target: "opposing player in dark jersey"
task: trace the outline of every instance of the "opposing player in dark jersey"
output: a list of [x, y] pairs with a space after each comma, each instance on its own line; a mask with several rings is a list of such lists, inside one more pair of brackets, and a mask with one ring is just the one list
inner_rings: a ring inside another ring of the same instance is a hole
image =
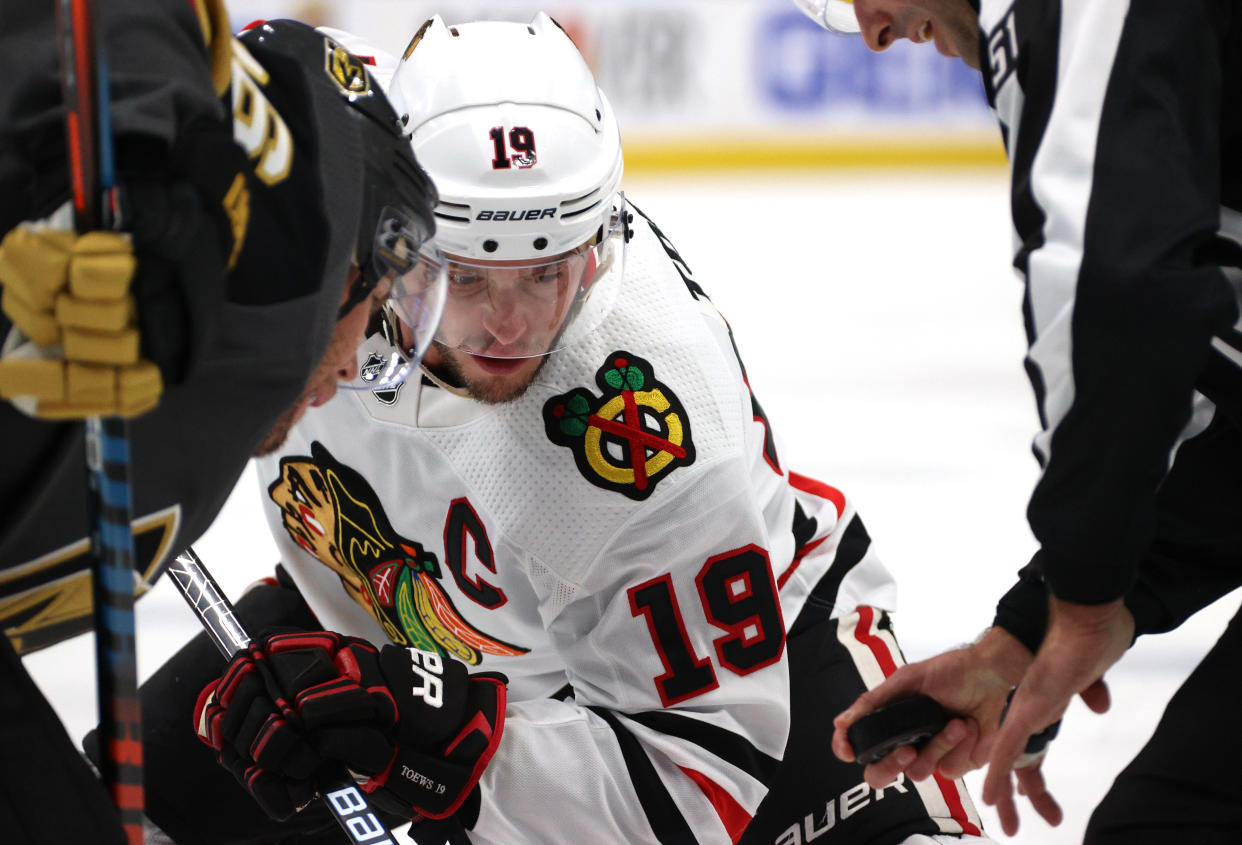
[[[215, 516], [251, 453], [276, 448], [295, 419], [355, 375], [353, 353], [372, 314], [400, 291], [401, 259], [431, 234], [434, 192], [400, 132], [395, 114], [359, 59], [307, 27], [288, 23], [232, 39], [223, 5], [213, 0], [99, 3], [97, 28], [106, 34], [119, 187], [113, 195], [126, 236], [104, 231], [74, 236], [60, 208], [67, 197], [67, 168], [51, 6], [6, 0], [0, 10], [0, 212], [0, 283], [3, 287], [0, 372], [0, 411], [0, 694], [0, 839], [7, 843], [122, 842], [120, 827], [109, 803], [22, 667], [18, 655], [88, 629], [90, 614], [85, 480], [81, 424], [66, 421], [104, 412], [130, 416], [137, 582], [147, 589], [176, 551], [199, 536]], [[108, 358], [113, 342], [133, 349], [129, 357]], [[420, 305], [405, 299], [403, 313], [419, 315]]]
[[[1028, 736], [1059, 717], [1075, 693], [1098, 712], [1110, 705], [1101, 674], [1122, 655], [1136, 634], [1166, 631], [1242, 582], [1242, 341], [1238, 323], [1242, 265], [1242, 9], [1216, 0], [1077, 3], [1054, 0], [798, 0], [828, 28], [858, 31], [873, 50], [883, 50], [900, 38], [926, 42], [980, 70], [1009, 152], [1016, 266], [1027, 282], [1023, 313], [1030, 346], [1026, 364], [1044, 426], [1034, 445], [1043, 469], [1027, 513], [1040, 549], [999, 605], [995, 625], [977, 645], [904, 669], [837, 720], [841, 728], [886, 698], [920, 689], [974, 717], [960, 746], [942, 737], [917, 758], [893, 756], [869, 771], [876, 783], [900, 770], [924, 777], [954, 745], [944, 769], [957, 775], [969, 763], [990, 765], [982, 798], [998, 805], [1006, 831], [1017, 829], [1009, 776]], [[1241, 691], [1242, 619], [1237, 617], [1172, 701], [1153, 739], [1119, 778], [1091, 820], [1087, 842], [1242, 841], [1242, 790], [1232, 768], [1241, 748], [1232, 724]], [[1018, 769], [1018, 781], [1039, 812], [1054, 824], [1061, 815], [1034, 768]], [[996, 729], [1005, 694], [1019, 684], [1003, 728]], [[839, 730], [838, 752], [851, 752]]]

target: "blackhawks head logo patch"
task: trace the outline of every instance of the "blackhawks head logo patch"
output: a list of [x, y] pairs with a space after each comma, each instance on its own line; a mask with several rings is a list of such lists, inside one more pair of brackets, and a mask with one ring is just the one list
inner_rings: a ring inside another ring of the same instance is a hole
[[689, 416], [671, 389], [655, 379], [651, 363], [625, 351], [613, 352], [596, 374], [596, 381], [603, 394], [598, 397], [582, 387], [548, 399], [542, 411], [549, 440], [572, 450], [578, 468], [589, 482], [641, 501], [649, 496], [659, 482], [679, 466], [691, 464], [695, 458]]
[[472, 626], [458, 611], [442, 585], [441, 562], [431, 550], [395, 531], [375, 490], [359, 472], [337, 460], [320, 442], [314, 441], [309, 455], [284, 455], [280, 460], [280, 477], [269, 484], [268, 495], [281, 509], [284, 528], [293, 542], [336, 572], [346, 593], [375, 618], [393, 643], [456, 658], [469, 665], [479, 665], [484, 655], [516, 657], [529, 650], [501, 641]]

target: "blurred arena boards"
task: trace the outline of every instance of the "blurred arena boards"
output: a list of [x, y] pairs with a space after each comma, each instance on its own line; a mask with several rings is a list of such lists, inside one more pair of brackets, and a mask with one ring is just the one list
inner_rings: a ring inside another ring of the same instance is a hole
[[629, 172], [735, 171], [825, 167], [926, 166], [955, 167], [1003, 163], [1000, 136], [986, 102], [979, 75], [959, 62], [945, 59], [929, 45], [895, 44], [883, 57], [870, 53], [859, 38], [826, 33], [785, 0], [632, 0], [610, 4], [577, 0], [455, 0], [450, 4], [419, 0], [231, 0], [227, 3], [235, 30], [259, 19], [287, 17], [353, 32], [380, 50], [399, 56], [424, 21], [437, 12], [450, 25], [484, 18], [528, 22], [540, 9], [551, 15], [574, 39], [616, 111], [626, 146]]

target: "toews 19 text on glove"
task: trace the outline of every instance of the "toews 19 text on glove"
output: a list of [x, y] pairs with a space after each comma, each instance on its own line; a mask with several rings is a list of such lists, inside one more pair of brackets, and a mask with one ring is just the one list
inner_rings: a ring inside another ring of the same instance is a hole
[[193, 719], [200, 738], [217, 751], [219, 762], [233, 773], [271, 817], [284, 820], [314, 797], [322, 771], [347, 766], [378, 808], [405, 818], [446, 818], [457, 812], [474, 790], [503, 732], [506, 691], [504, 676], [486, 673], [470, 674], [460, 662], [432, 653], [387, 644], [381, 650], [363, 640], [327, 631], [273, 635], [236, 654], [222, 676], [200, 692]]

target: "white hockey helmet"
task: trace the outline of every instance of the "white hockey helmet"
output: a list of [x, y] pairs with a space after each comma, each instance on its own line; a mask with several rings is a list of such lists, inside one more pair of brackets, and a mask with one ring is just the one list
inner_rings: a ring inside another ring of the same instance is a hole
[[[571, 344], [598, 326], [610, 307], [622, 278], [628, 217], [619, 188], [623, 169], [622, 147], [614, 113], [571, 38], [542, 11], [529, 24], [489, 21], [447, 26], [438, 15], [426, 22], [411, 41], [393, 79], [390, 94], [418, 158], [438, 187], [435, 246], [449, 259], [449, 297], [436, 341], [480, 356], [509, 358], [539, 356]], [[498, 338], [490, 328], [509, 309], [524, 308], [523, 317], [530, 330], [522, 337]]]
[[793, 0], [796, 5], [814, 21], [828, 30], [839, 33], [852, 34], [860, 32], [860, 26], [857, 20], [852, 0]]

